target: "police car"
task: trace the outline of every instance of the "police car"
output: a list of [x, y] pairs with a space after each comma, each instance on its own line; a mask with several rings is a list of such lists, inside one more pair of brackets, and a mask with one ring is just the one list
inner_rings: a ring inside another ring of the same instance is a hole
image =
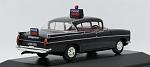
[[22, 54], [31, 53], [36, 53], [39, 57], [44, 58], [49, 54], [58, 55], [63, 56], [64, 59], [68, 61], [72, 61], [75, 60], [77, 53], [86, 53], [91, 54], [96, 52], [97, 51], [108, 50], [112, 49], [115, 54], [120, 54], [123, 50], [125, 45], [126, 47], [130, 41], [130, 32], [129, 30], [119, 29], [111, 29], [104, 27], [102, 19], [94, 17], [85, 17], [83, 11], [83, 9], [78, 9], [78, 6], [75, 6], [75, 9], [70, 9], [70, 17], [62, 17], [53, 19], [49, 21], [48, 22], [47, 29], [30, 28], [30, 31], [24, 32], [19, 32], [17, 39], [17, 48], [22, 51]]

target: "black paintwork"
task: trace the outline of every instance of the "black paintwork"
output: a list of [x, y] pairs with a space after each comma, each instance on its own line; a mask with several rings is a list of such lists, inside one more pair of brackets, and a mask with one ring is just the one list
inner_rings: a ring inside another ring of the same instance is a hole
[[[103, 30], [98, 32], [87, 32], [71, 31], [59, 31], [47, 29], [43, 29], [39, 30], [39, 36], [33, 36], [35, 37], [39, 37], [39, 39], [29, 38], [27, 37], [30, 36], [30, 32], [20, 32], [20, 38], [24, 39], [18, 44], [21, 45], [27, 46], [26, 43], [31, 42], [36, 42], [38, 45], [34, 47], [46, 48], [47, 49], [51, 48], [53, 50], [49, 53], [54, 54], [60, 54], [64, 52], [67, 45], [75, 45], [77, 48], [79, 53], [80, 52], [92, 51], [103, 50], [110, 49], [114, 47], [117, 41], [119, 41], [121, 39], [123, 40], [125, 45], [129, 44], [125, 42], [130, 41], [130, 32], [129, 30], [117, 29], [104, 29], [103, 22], [101, 19], [92, 17], [85, 17], [81, 19], [74, 19], [67, 17], [63, 17], [61, 18], [57, 18], [50, 21], [49, 20], [49, 24], [54, 21], [57, 22], [61, 21], [62, 22], [66, 22], [71, 23], [76, 26], [76, 25], [84, 22], [89, 21], [101, 22]], [[44, 46], [42, 42], [44, 41], [44, 38], [48, 38], [48, 42], [50, 42], [46, 45], [48, 46]], [[25, 40], [30, 40], [28, 41], [23, 41]]]

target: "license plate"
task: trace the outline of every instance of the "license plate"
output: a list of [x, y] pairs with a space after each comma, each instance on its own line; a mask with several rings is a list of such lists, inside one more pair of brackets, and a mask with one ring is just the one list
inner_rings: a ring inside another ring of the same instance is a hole
[[37, 43], [27, 43], [28, 46], [37, 46]]
[[34, 48], [34, 46], [27, 46], [30, 48]]
[[39, 39], [39, 37], [32, 36], [28, 36], [28, 38], [33, 39]]

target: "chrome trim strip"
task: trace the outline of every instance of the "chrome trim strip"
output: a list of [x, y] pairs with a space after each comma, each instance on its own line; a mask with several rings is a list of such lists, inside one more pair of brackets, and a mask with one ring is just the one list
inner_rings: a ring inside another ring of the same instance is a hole
[[[76, 33], [68, 35], [57, 36], [53, 37], [49, 37], [49, 38], [53, 38], [62, 37], [69, 36], [78, 35], [87, 34], [91, 34], [95, 33], [96, 34], [101, 32], [98, 32], [96, 33], [94, 32], [90, 33]], [[100, 31], [102, 32], [104, 31]], [[48, 36], [49, 36], [49, 35], [48, 34]]]
[[46, 53], [51, 51], [53, 49], [49, 48], [51, 49], [38, 48], [33, 46], [17, 46], [16, 48], [19, 50], [24, 51], [28, 51], [40, 53]]
[[[65, 35], [61, 36], [49, 37], [50, 38], [55, 38], [68, 36], [78, 35], [82, 35], [80, 34], [73, 34], [69, 35]], [[49, 35], [48, 34], [48, 36], [49, 36]]]
[[22, 40], [24, 41], [33, 42], [40, 43], [40, 41], [36, 41], [30, 40]]
[[115, 35], [111, 36], [105, 36], [97, 37], [99, 36], [88, 38], [77, 39], [67, 40], [57, 41], [53, 42], [49, 42], [49, 44], [61, 42], [71, 41], [78, 40], [82, 40], [89, 39], [102, 38], [108, 37], [112, 37], [125, 36], [131, 36], [129, 35]]

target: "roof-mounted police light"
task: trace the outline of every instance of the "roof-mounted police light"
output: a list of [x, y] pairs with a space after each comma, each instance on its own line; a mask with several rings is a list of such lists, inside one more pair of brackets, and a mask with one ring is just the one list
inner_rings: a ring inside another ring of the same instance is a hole
[[75, 9], [78, 9], [78, 5], [75, 5]]
[[70, 9], [70, 18], [72, 18], [79, 19], [84, 17], [84, 14], [83, 9], [77, 9], [80, 7], [77, 5], [75, 5], [75, 9]]

